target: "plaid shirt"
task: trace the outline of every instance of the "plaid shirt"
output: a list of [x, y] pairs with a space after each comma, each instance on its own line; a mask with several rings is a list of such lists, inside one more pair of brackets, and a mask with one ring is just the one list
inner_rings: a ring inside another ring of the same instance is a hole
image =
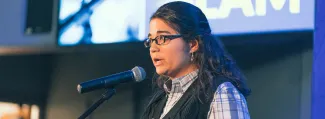
[[[208, 113], [208, 119], [250, 119], [250, 117], [246, 101], [243, 95], [229, 82], [225, 82], [221, 84], [220, 84], [217, 89], [210, 105], [210, 109]], [[189, 87], [193, 82], [198, 73], [198, 70], [192, 72], [185, 76], [171, 80], [169, 80], [165, 82], [164, 88], [168, 95], [168, 98], [164, 109], [162, 114], [160, 118], [163, 118], [182, 96]]]

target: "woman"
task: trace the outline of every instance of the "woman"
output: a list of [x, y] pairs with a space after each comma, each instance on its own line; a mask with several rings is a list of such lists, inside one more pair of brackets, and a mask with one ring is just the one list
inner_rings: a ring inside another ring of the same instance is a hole
[[247, 87], [245, 82], [245, 78], [229, 55], [226, 53], [220, 40], [214, 38], [211, 34], [211, 30], [207, 19], [201, 10], [197, 7], [189, 3], [177, 1], [165, 4], [158, 9], [153, 15], [150, 20], [148, 39], [145, 42], [145, 46], [150, 48], [150, 54], [158, 76], [156, 80], [154, 80], [157, 87], [151, 100], [143, 115], [143, 119], [176, 119], [180, 118], [189, 119], [202, 119], [206, 118], [213, 119], [249, 119], [250, 117], [245, 97], [249, 95], [250, 91]]

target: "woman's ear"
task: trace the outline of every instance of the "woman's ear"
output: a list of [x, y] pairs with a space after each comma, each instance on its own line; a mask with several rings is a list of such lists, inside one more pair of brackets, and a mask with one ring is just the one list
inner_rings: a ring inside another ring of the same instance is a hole
[[192, 53], [198, 51], [199, 47], [199, 43], [198, 40], [194, 39], [195, 40], [190, 40], [189, 44], [190, 48], [190, 53]]

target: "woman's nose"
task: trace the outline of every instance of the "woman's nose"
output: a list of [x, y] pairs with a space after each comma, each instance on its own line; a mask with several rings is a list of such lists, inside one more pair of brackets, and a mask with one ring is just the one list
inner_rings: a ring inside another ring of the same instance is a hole
[[150, 48], [150, 53], [158, 52], [159, 50], [159, 46], [154, 42], [152, 42]]

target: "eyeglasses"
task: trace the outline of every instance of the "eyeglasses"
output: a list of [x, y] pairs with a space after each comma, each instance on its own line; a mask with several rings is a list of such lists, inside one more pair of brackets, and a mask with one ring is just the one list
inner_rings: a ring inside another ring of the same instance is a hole
[[154, 42], [158, 45], [168, 44], [170, 41], [171, 40], [175, 39], [176, 38], [182, 37], [182, 35], [178, 35], [180, 34], [176, 35], [160, 35], [153, 39], [147, 38], [144, 43], [145, 47], [147, 48], [151, 47], [152, 42]]

